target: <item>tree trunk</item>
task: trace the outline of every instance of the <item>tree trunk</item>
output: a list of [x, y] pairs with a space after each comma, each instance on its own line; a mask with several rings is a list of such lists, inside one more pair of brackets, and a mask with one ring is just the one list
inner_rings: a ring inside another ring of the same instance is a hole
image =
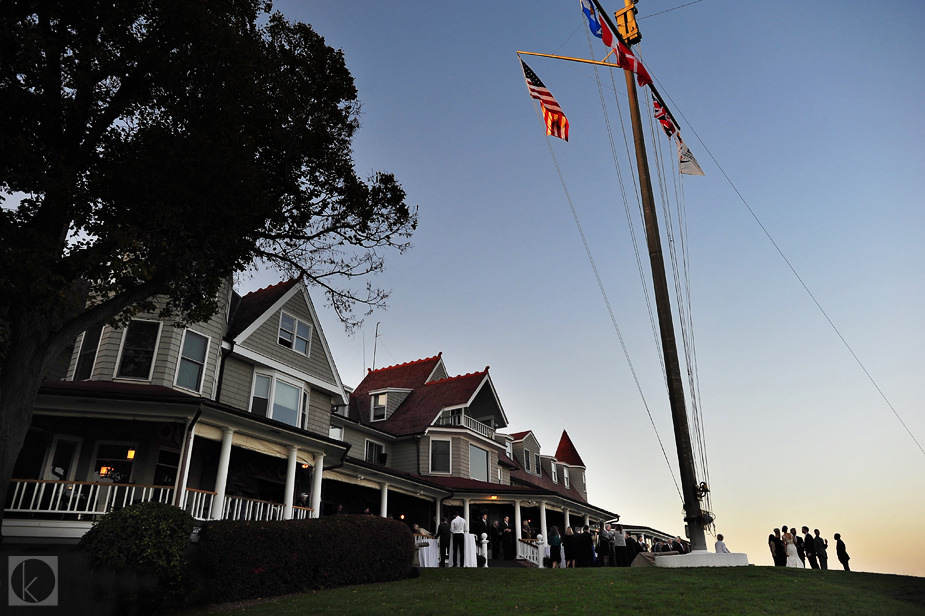
[[[53, 342], [48, 339], [48, 321], [38, 311], [20, 315], [14, 321], [12, 329], [13, 335], [0, 369], [0, 503], [4, 503], [0, 515], [0, 525], [7, 502], [7, 492], [15, 465], [31, 423], [35, 400], [48, 368], [53, 360], [62, 352], [70, 341], [60, 334]], [[0, 542], [2, 542], [2, 530], [0, 530]]]

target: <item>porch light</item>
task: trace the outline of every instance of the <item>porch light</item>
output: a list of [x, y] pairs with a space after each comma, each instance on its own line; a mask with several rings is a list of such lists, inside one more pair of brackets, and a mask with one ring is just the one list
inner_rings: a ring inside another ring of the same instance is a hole
[[497, 500], [498, 498], [498, 496], [496, 495], [491, 495], [490, 498], [490, 500]]
[[109, 477], [112, 471], [113, 471], [113, 467], [103, 466], [102, 466], [99, 471], [100, 477]]
[[405, 515], [403, 514], [401, 514], [400, 517], [401, 520], [404, 520], [405, 519]]
[[304, 463], [300, 465], [302, 469], [307, 469], [309, 466], [310, 465], [306, 463]]
[[130, 448], [127, 453], [126, 458], [130, 460], [133, 460], [135, 456], [135, 449], [131, 448]]

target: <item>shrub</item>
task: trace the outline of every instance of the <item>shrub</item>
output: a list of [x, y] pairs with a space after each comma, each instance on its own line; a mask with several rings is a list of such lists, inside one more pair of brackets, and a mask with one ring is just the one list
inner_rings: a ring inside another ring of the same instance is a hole
[[195, 521], [187, 512], [168, 504], [153, 502], [141, 502], [113, 511], [100, 518], [81, 540], [79, 545], [86, 551], [97, 568], [111, 572], [114, 587], [106, 590], [120, 598], [157, 603], [168, 595], [180, 592], [185, 563], [185, 554]]
[[223, 601], [272, 596], [347, 585], [404, 579], [410, 575], [414, 551], [414, 542], [410, 529], [403, 523], [374, 516], [352, 515], [339, 515], [325, 518], [296, 521], [272, 522], [216, 521], [205, 526], [200, 534], [199, 553], [203, 577], [202, 584], [208, 601]]

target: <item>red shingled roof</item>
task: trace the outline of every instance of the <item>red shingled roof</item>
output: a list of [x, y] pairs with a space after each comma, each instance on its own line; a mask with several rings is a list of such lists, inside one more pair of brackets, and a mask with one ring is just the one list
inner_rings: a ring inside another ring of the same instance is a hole
[[227, 339], [233, 339], [242, 332], [264, 313], [294, 286], [299, 283], [299, 278], [295, 278], [251, 292], [242, 297], [234, 296], [232, 307], [233, 308], [228, 331], [226, 335]]
[[528, 435], [531, 431], [527, 430], [527, 431], [518, 432], [516, 433], [510, 434], [511, 437], [514, 441], [518, 441], [522, 439]]
[[[391, 415], [387, 420], [373, 424], [377, 428], [396, 435], [404, 435], [422, 433], [429, 427], [442, 409], [449, 406], [461, 405], [469, 401], [484, 381], [488, 374], [487, 370], [430, 382], [416, 388]], [[368, 409], [368, 395], [365, 403]]]
[[538, 476], [519, 469], [517, 470], [511, 470], [510, 474], [512, 483], [517, 482], [525, 483], [542, 490], [551, 491], [576, 501], [585, 503], [588, 501], [571, 485], [567, 489], [562, 481], [554, 482], [548, 477], [544, 471], [542, 476]]
[[586, 467], [570, 438], [564, 429], [555, 455], [557, 461], [573, 466], [577, 466]]

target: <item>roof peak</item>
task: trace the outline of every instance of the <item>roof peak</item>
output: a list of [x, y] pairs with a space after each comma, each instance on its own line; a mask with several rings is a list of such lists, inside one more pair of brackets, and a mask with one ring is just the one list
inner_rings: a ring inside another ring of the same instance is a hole
[[397, 368], [404, 367], [436, 360], [442, 358], [442, 351], [435, 356], [421, 359], [413, 360], [376, 369], [370, 368], [368, 370], [368, 374], [376, 372], [380, 372]]
[[488, 366], [482, 371], [478, 371], [470, 373], [448, 377], [441, 379], [427, 382], [424, 386], [436, 384], [443, 383], [454, 380], [474, 376], [480, 375], [484, 375], [488, 374], [489, 368]]

